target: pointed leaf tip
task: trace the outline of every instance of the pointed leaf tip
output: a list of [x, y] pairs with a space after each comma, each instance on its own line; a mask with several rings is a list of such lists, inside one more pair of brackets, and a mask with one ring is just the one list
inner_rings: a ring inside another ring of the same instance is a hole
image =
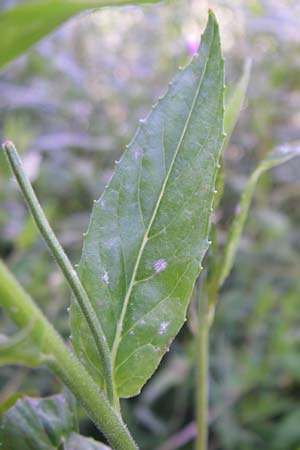
[[8, 151], [9, 148], [14, 146], [13, 142], [10, 140], [6, 140], [2, 143], [2, 147], [3, 151]]

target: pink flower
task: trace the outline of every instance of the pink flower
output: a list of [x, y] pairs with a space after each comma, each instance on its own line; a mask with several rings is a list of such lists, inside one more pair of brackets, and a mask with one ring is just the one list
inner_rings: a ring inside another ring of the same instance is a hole
[[185, 41], [188, 52], [191, 56], [195, 55], [197, 52], [200, 40], [199, 39], [198, 35], [195, 33], [190, 33], [186, 35]]

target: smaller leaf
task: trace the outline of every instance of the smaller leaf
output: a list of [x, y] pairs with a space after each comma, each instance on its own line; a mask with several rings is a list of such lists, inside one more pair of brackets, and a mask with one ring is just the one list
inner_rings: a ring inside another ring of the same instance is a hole
[[[225, 91], [225, 101], [224, 124], [224, 129], [226, 136], [223, 145], [223, 151], [227, 148], [230, 138], [239, 116], [241, 110], [245, 100], [246, 92], [248, 87], [250, 75], [251, 63], [249, 59], [245, 64], [242, 76], [234, 88], [228, 89], [226, 86]], [[224, 186], [224, 172], [223, 161], [221, 157], [220, 162], [221, 166], [217, 176], [216, 184], [216, 188], [217, 192], [214, 199], [214, 209], [217, 208], [222, 197]]]
[[114, 0], [82, 1], [60, 0], [44, 0], [42, 1], [31, 1], [17, 5], [0, 12], [0, 27], [1, 31], [0, 52], [0, 69], [27, 50], [33, 45], [39, 41], [73, 16], [85, 10], [111, 6], [121, 6], [131, 4], [155, 3], [159, 0]]
[[297, 156], [300, 156], [300, 142], [298, 141], [283, 145], [270, 152], [261, 162], [252, 174], [243, 192], [237, 211], [238, 211], [231, 225], [227, 238], [226, 244], [219, 262], [217, 266], [216, 275], [212, 281], [212, 283], [214, 290], [218, 290], [222, 285], [229, 274], [232, 268], [240, 239], [248, 213], [250, 205], [256, 185], [261, 174], [267, 170], [284, 163]]
[[2, 418], [1, 439], [2, 448], [6, 450], [47, 450], [62, 449], [61, 445], [67, 441], [73, 429], [76, 429], [76, 424], [73, 413], [67, 400], [61, 395], [56, 395], [45, 399], [26, 397], [17, 401], [13, 407], [4, 414]]
[[93, 439], [85, 437], [73, 432], [73, 434], [72, 432], [68, 441], [65, 445], [65, 450], [110, 450], [110, 447], [107, 446], [100, 442], [96, 441]]
[[100, 442], [82, 436], [77, 433], [77, 427], [76, 416], [74, 412], [73, 397], [66, 398], [62, 395], [57, 395], [47, 398], [35, 398], [25, 397], [19, 400], [7, 411], [2, 415], [2, 432], [1, 436], [0, 447], [6, 450], [84, 450], [110, 450], [110, 448]]
[[283, 448], [292, 448], [296, 450], [299, 449], [300, 433], [299, 425], [300, 417], [300, 411], [297, 407], [284, 417], [276, 427], [274, 434], [272, 438], [272, 448], [275, 450], [280, 450]]
[[[2, 419], [2, 415], [12, 407], [17, 401], [18, 400], [23, 398], [26, 396], [30, 395], [34, 395], [34, 394], [27, 392], [13, 392], [5, 398], [3, 402], [1, 402], [0, 407], [0, 420]], [[1, 449], [1, 444], [0, 447]]]
[[224, 149], [227, 146], [234, 128], [238, 119], [241, 110], [245, 100], [246, 92], [248, 87], [250, 75], [251, 67], [251, 61], [247, 60], [245, 64], [242, 76], [233, 90], [227, 94], [225, 93], [226, 97], [225, 102], [224, 127], [224, 129], [227, 135], [224, 142]]
[[[13, 364], [22, 365], [29, 367], [36, 367], [40, 365], [45, 361], [45, 357], [42, 353], [43, 329], [37, 323], [33, 323], [28, 327], [23, 329], [12, 337], [8, 337], [4, 335], [0, 335], [0, 366]], [[34, 339], [31, 337], [34, 329]]]

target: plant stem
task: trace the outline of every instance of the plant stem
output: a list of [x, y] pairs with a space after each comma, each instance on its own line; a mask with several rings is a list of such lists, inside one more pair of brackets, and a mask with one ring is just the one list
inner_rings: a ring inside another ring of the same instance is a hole
[[208, 303], [207, 296], [204, 294], [200, 300], [199, 311], [199, 323], [197, 343], [197, 402], [196, 407], [197, 411], [197, 427], [196, 450], [207, 450], [208, 442], [208, 403], [209, 381], [208, 366], [209, 368], [209, 332], [213, 317], [213, 310]]
[[79, 361], [66, 347], [61, 338], [41, 311], [2, 262], [0, 261], [0, 304], [7, 312], [19, 328], [23, 328], [28, 326], [33, 323], [39, 324], [39, 331], [42, 326], [43, 333], [42, 342], [40, 342], [40, 333], [30, 335], [33, 340], [39, 340], [37, 343], [43, 355], [45, 363], [62, 379], [83, 406], [93, 421], [106, 436], [112, 447], [116, 450], [135, 450], [137, 447], [121, 418], [114, 410], [93, 380]]
[[207, 422], [208, 412], [207, 414], [208, 404], [208, 348], [209, 328], [204, 322], [199, 331], [198, 340], [198, 350], [197, 395], [197, 431], [196, 450], [207, 450], [207, 445], [208, 427]]
[[81, 283], [77, 274], [55, 235], [40, 205], [29, 180], [25, 173], [20, 159], [13, 142], [7, 141], [3, 145], [9, 164], [23, 194], [36, 225], [67, 281], [79, 305], [93, 336], [102, 362], [107, 396], [109, 400], [112, 404], [116, 403], [114, 400], [114, 393], [111, 358], [109, 348], [99, 320], [90, 301], [84, 288]]

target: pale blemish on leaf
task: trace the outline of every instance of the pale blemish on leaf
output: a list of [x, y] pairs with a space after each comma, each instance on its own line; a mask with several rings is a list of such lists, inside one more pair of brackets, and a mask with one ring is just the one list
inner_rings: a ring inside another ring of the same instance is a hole
[[134, 158], [135, 160], [139, 160], [142, 155], [142, 149], [139, 147], [137, 147], [134, 151]]
[[160, 323], [159, 330], [159, 335], [161, 335], [165, 334], [169, 326], [169, 322], [165, 321], [164, 321]]
[[103, 282], [107, 285], [109, 284], [109, 276], [107, 271], [105, 271], [102, 277]]
[[153, 264], [153, 268], [155, 272], [156, 273], [158, 274], [165, 270], [167, 267], [167, 262], [163, 259], [157, 259]]

